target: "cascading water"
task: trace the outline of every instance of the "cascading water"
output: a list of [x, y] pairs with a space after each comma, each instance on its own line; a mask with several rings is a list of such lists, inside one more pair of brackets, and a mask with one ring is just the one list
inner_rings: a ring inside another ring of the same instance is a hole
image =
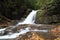
[[20, 22], [16, 25], [25, 24], [34, 24], [35, 20], [35, 16], [37, 12], [38, 11], [32, 10], [32, 12], [30, 12], [30, 13], [24, 21], [20, 23]]
[[38, 10], [32, 10], [32, 12], [30, 12], [26, 19], [22, 22], [19, 22], [15, 25], [12, 27], [11, 25], [12, 29], [22, 24], [34, 24], [35, 20], [36, 14]]
[[[10, 35], [8, 35], [0, 36], [0, 39], [9, 39], [16, 38], [20, 35], [26, 33], [30, 31], [37, 31], [44, 32], [49, 32], [46, 30], [37, 30], [39, 29], [35, 30], [37, 29], [31, 30], [30, 29], [30, 27], [26, 27], [28, 28], [22, 29], [18, 32], [20, 33], [14, 33]], [[35, 18], [37, 11], [32, 10], [32, 12], [30, 12], [30, 13], [24, 21], [20, 23], [20, 22], [16, 25], [13, 26], [12, 28], [13, 28], [19, 25], [24, 24], [34, 24], [35, 20]], [[1, 31], [1, 30], [0, 29], [0, 31]]]

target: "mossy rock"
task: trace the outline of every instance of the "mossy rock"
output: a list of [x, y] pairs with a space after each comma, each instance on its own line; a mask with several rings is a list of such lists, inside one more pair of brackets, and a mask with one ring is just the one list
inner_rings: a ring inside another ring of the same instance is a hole
[[47, 0], [49, 1], [46, 0], [45, 2], [45, 6], [44, 4], [37, 13], [36, 18], [36, 23], [41, 24], [51, 24], [56, 23], [60, 23], [60, 15], [59, 17], [60, 14], [60, 10], [59, 12], [60, 8], [59, 5], [60, 7], [60, 1], [54, 0], [49, 0], [51, 1]]
[[59, 15], [50, 15], [52, 16], [47, 15], [47, 11], [45, 10], [41, 10], [37, 12], [36, 19], [36, 23], [39, 24], [48, 24], [59, 23], [60, 21], [58, 20], [60, 20], [58, 16]]

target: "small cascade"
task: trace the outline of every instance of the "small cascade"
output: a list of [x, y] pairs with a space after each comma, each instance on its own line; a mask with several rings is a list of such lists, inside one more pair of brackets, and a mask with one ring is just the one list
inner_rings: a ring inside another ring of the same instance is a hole
[[34, 24], [35, 20], [36, 14], [38, 10], [31, 10], [33, 11], [29, 13], [29, 14], [23, 22], [19, 22], [15, 25], [12, 27], [11, 25], [12, 29], [22, 24]]
[[[35, 17], [37, 16], [35, 16], [37, 12], [36, 10], [32, 10], [32, 12], [30, 12], [26, 19], [22, 22], [18, 22], [17, 24], [13, 26], [9, 26], [9, 27], [13, 27], [11, 28], [13, 29], [18, 26], [22, 24], [34, 24], [35, 20]], [[0, 29], [0, 31], [2, 31], [6, 29], [5, 27], [4, 29]]]
[[37, 11], [32, 10], [32, 11], [27, 17], [23, 23], [28, 24], [30, 24], [31, 22], [31, 24], [35, 22], [35, 16], [37, 12]]
[[47, 30], [40, 30], [36, 29], [30, 30], [30, 27], [26, 27], [28, 28], [21, 29], [20, 28], [19, 33], [15, 33], [8, 35], [0, 36], [0, 39], [14, 39], [18, 37], [20, 36], [18, 35], [22, 35], [27, 33], [28, 32], [34, 31], [37, 32], [45, 32], [45, 33], [49, 31]]
[[21, 24], [34, 24], [37, 11], [36, 10], [32, 10], [32, 12], [30, 12], [30, 13], [27, 17], [23, 22], [19, 22], [16, 26], [17, 26]]
[[[30, 27], [25, 27], [27, 28], [20, 29], [19, 32], [10, 34], [8, 35], [9, 34], [1, 36], [0, 35], [0, 39], [13, 39], [19, 37], [19, 35], [25, 34], [25, 33], [33, 31], [42, 32], [48, 32], [48, 30], [44, 30], [32, 29], [32, 31]], [[34, 24], [37, 11], [36, 10], [32, 10], [32, 12], [30, 12], [30, 13], [27, 17], [23, 22], [19, 22], [19, 23], [13, 26], [12, 25], [10, 30], [15, 28], [16, 27], [17, 27], [22, 24]], [[1, 30], [5, 30], [6, 29], [2, 29], [0, 30], [2, 33], [3, 31], [2, 32]], [[9, 31], [9, 33], [10, 33], [10, 32]]]

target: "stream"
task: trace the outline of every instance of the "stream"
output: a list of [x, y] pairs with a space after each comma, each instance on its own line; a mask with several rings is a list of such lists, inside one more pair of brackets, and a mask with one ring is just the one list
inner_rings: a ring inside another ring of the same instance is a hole
[[[36, 14], [38, 10], [31, 10], [33, 11], [29, 13], [29, 14], [23, 22], [19, 22], [15, 25], [13, 26], [9, 26], [9, 28], [8, 28], [0, 29], [0, 34], [2, 34], [2, 35], [1, 37], [0, 35], [0, 39], [2, 40], [5, 39], [3, 40], [8, 39], [14, 39], [18, 37], [19, 35], [26, 34], [28, 32], [34, 31], [41, 32], [48, 32], [48, 30], [44, 30], [32, 29], [32, 31], [30, 27], [26, 27], [22, 29], [19, 29], [19, 31], [15, 33], [9, 31], [13, 31], [11, 30], [13, 29], [19, 26], [19, 25], [28, 24], [36, 24], [34, 23], [35, 21]], [[8, 29], [9, 32], [5, 35], [3, 35], [5, 33], [7, 33], [3, 30], [7, 30]]]

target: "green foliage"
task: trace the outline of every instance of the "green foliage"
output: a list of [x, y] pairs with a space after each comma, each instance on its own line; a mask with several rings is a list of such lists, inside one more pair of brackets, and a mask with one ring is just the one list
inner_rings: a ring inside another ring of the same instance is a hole
[[44, 16], [46, 14], [46, 10], [39, 10], [37, 13], [38, 16]]
[[44, 4], [44, 0], [25, 0], [25, 2], [27, 5], [29, 7], [33, 9], [38, 9]]
[[60, 8], [60, 1], [54, 0], [48, 0], [50, 1], [44, 0], [46, 1], [45, 6], [44, 6], [39, 9], [41, 10], [37, 12], [36, 21], [36, 23], [41, 23], [45, 24], [52, 23], [60, 23], [59, 19], [60, 21], [60, 15], [59, 17], [60, 13], [60, 10], [59, 12]]
[[38, 9], [43, 8], [49, 5], [50, 7], [51, 5], [50, 4], [54, 3], [54, 0], [24, 0], [24, 1], [29, 8], [34, 9]]
[[[24, 16], [26, 13], [27, 16], [28, 12], [29, 14], [28, 9], [40, 9], [40, 10], [37, 14], [38, 17], [37, 18], [45, 20], [43, 18], [39, 18], [43, 16], [46, 17], [47, 16], [48, 17], [49, 16], [49, 18], [46, 18], [46, 20], [47, 20], [51, 19], [49, 20], [53, 19], [56, 20], [54, 19], [60, 19], [59, 14], [60, 16], [60, 0], [56, 1], [58, 0], [0, 0], [0, 14], [1, 14], [11, 19], [15, 19], [14, 18], [16, 19], [20, 19], [22, 17], [26, 17]], [[50, 17], [51, 16], [56, 17], [54, 18]], [[57, 15], [58, 16], [53, 16], [53, 15]], [[58, 17], [59, 18], [57, 18], [57, 17]], [[51, 22], [51, 21], [50, 20], [50, 22]], [[24, 15], [23, 15], [23, 14], [24, 14]]]

